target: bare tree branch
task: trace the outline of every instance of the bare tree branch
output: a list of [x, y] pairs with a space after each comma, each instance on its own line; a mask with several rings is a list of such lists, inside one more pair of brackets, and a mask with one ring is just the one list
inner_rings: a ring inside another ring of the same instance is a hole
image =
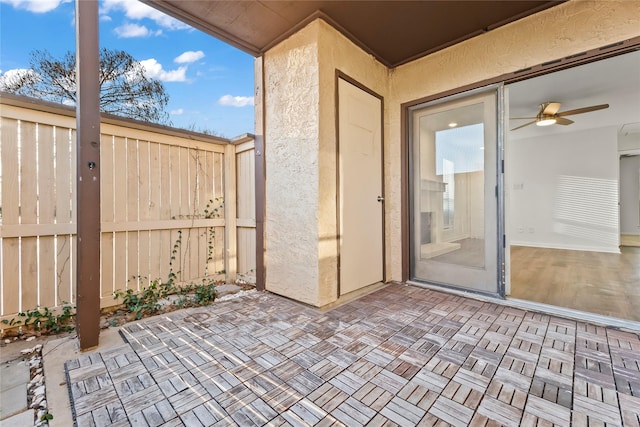
[[[165, 110], [169, 100], [169, 96], [161, 82], [146, 76], [144, 67], [129, 54], [123, 51], [102, 48], [100, 52], [100, 105], [101, 111], [143, 121], [165, 124], [169, 124], [169, 115]], [[69, 51], [60, 59], [53, 58], [47, 50], [31, 51], [30, 69], [11, 75], [0, 76], [0, 89], [12, 93], [60, 103], [75, 104], [77, 100], [75, 62], [75, 54]]]

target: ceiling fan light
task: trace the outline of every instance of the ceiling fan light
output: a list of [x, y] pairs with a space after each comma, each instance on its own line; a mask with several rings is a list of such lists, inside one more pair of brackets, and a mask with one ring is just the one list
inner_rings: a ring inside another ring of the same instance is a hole
[[556, 119], [554, 118], [545, 118], [537, 121], [536, 124], [538, 126], [547, 126], [552, 125], [556, 123]]

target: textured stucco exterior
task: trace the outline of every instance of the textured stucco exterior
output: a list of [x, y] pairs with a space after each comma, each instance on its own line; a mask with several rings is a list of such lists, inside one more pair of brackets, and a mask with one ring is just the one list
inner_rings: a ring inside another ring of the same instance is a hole
[[316, 20], [294, 35], [268, 52], [264, 58], [266, 112], [265, 120], [266, 202], [266, 258], [267, 262], [266, 289], [315, 306], [322, 306], [335, 301], [338, 295], [336, 188], [336, 113], [335, 74], [338, 69], [384, 97], [388, 86], [388, 72], [386, 68], [351, 42], [322, 20]]
[[308, 26], [264, 55], [263, 68], [265, 75], [264, 89], [265, 107], [265, 158], [266, 180], [265, 233], [266, 255], [266, 289], [309, 304], [318, 305], [318, 261], [319, 257], [318, 238], [318, 193], [319, 171], [318, 164], [319, 130], [319, 69], [318, 65], [317, 28]]
[[[337, 259], [337, 197], [336, 122], [336, 69], [385, 98], [387, 94], [388, 80], [387, 68], [355, 45], [332, 27], [320, 19], [313, 24], [319, 28], [320, 101], [320, 143], [318, 156], [320, 177], [319, 186], [319, 214], [318, 231], [321, 238], [320, 247], [319, 305], [324, 305], [337, 299], [338, 266]], [[387, 137], [383, 135], [383, 140]]]
[[337, 296], [336, 187], [336, 127], [335, 71], [339, 70], [384, 97], [384, 139], [386, 280], [400, 280], [402, 272], [401, 245], [401, 108], [402, 104], [549, 61], [635, 37], [640, 35], [640, 1], [578, 1], [574, 0], [536, 14], [394, 69], [389, 70], [322, 20], [316, 20], [265, 54], [264, 65], [266, 192], [266, 289], [312, 305], [322, 306], [335, 301]]

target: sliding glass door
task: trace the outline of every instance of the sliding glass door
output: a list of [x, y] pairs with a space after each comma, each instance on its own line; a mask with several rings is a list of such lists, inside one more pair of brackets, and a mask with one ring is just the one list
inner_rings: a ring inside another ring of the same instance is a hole
[[411, 272], [413, 280], [446, 285], [492, 294], [499, 293], [500, 263], [498, 228], [497, 92], [491, 91], [470, 96], [414, 107], [410, 113], [411, 131], [411, 214], [412, 261]]

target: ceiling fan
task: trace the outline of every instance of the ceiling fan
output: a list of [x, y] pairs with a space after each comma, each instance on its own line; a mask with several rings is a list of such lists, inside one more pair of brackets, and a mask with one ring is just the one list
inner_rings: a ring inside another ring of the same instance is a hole
[[536, 117], [517, 117], [511, 119], [534, 119], [534, 120], [512, 129], [512, 131], [528, 126], [534, 123], [539, 126], [546, 126], [555, 124], [562, 125], [569, 125], [575, 122], [564, 117], [566, 116], [580, 114], [608, 108], [610, 104], [604, 104], [580, 108], [562, 112], [558, 112], [562, 103], [554, 102], [547, 102], [540, 105], [539, 111]]

